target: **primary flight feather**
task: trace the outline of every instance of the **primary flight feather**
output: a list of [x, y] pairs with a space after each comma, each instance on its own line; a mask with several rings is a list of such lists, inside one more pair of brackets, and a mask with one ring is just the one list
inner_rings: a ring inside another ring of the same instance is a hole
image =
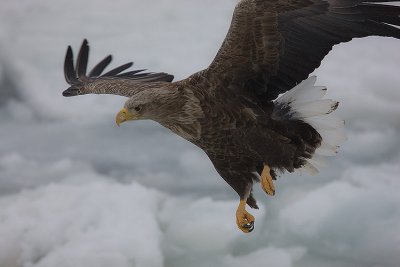
[[113, 94], [128, 97], [124, 107], [115, 117], [118, 125], [126, 121], [144, 119], [154, 120], [204, 150], [221, 176], [239, 194], [240, 200], [236, 213], [236, 223], [243, 232], [248, 233], [254, 229], [254, 217], [244, 209], [247, 203], [251, 208], [258, 208], [252, 193], [253, 184], [259, 181], [266, 194], [275, 195], [274, 180], [278, 171], [307, 171], [312, 174], [317, 173], [323, 157], [335, 155], [340, 144], [346, 141], [342, 129], [345, 122], [331, 114], [338, 106], [338, 102], [324, 98], [326, 87], [315, 86], [316, 78], [307, 76], [315, 70], [334, 45], [357, 38], [375, 35], [400, 39], [400, 7], [391, 5], [392, 0], [242, 0], [236, 6], [230, 29], [219, 51], [209, 67], [181, 81], [173, 82], [173, 76], [166, 73], [155, 73], [138, 70], [124, 72], [134, 64], [129, 63], [102, 74], [113, 58], [108, 56], [87, 73], [89, 49], [88, 42], [84, 39], [74, 67], [72, 48], [68, 47], [64, 65], [65, 79], [72, 86], [62, 93], [65, 97], [89, 94]]

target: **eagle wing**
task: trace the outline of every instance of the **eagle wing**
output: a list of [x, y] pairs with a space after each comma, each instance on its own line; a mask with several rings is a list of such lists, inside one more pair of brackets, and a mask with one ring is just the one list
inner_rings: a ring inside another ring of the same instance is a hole
[[[100, 94], [114, 94], [129, 97], [144, 85], [150, 84], [153, 82], [172, 82], [175, 76], [165, 73], [152, 73], [144, 72], [144, 69], [125, 72], [123, 72], [133, 66], [133, 62], [130, 62], [115, 68], [103, 74], [102, 74], [112, 60], [112, 56], [110, 54], [101, 61], [86, 75], [88, 63], [89, 49], [88, 41], [85, 38], [78, 54], [76, 65], [74, 67], [73, 52], [71, 46], [68, 47], [64, 63], [64, 73], [67, 83], [72, 86], [62, 93], [66, 97], [93, 93]], [[100, 92], [93, 89], [88, 85], [100, 79], [104, 79], [113, 80], [118, 79], [131, 81], [129, 90], [118, 90], [118, 88], [108, 87], [107, 86], [102, 88], [101, 92]], [[81, 88], [85, 88], [84, 92]]]
[[289, 90], [304, 79], [320, 65], [323, 58], [329, 53], [333, 46], [342, 42], [347, 42], [354, 38], [359, 38], [373, 35], [400, 38], [400, 30], [392, 25], [400, 26], [400, 7], [391, 5], [377, 4], [375, 2], [396, 2], [393, 0], [241, 0], [236, 7], [230, 29], [218, 53], [206, 72], [209, 79], [216, 81], [233, 82], [242, 84], [256, 93], [258, 100], [262, 102], [273, 100], [280, 94]]

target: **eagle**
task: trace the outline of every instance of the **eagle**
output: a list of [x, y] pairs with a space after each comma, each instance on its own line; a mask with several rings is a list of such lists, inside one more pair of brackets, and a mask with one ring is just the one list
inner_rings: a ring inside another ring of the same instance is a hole
[[239, 229], [245, 233], [253, 232], [255, 219], [246, 209], [246, 205], [252, 208], [258, 208], [252, 193], [253, 185], [260, 181], [262, 189], [272, 197], [275, 193], [274, 181], [281, 172], [291, 173], [304, 170], [316, 174], [322, 157], [336, 155], [339, 147], [346, 139], [343, 130], [344, 121], [332, 114], [338, 107], [337, 101], [324, 98], [327, 88], [315, 85], [316, 77], [310, 75], [335, 45], [357, 38], [373, 36], [400, 38], [400, 7], [393, 5], [394, 0], [240, 0], [235, 8], [230, 28], [224, 41], [211, 64], [206, 68], [185, 79], [173, 82], [174, 76], [167, 73], [146, 72], [146, 70], [128, 70], [134, 63], [127, 63], [102, 74], [113, 58], [108, 55], [87, 74], [89, 47], [87, 39], [83, 40], [75, 66], [71, 45], [67, 50], [64, 65], [65, 78], [70, 87], [62, 93], [66, 97], [90, 94], [109, 94], [127, 97], [125, 104], [115, 117], [118, 126], [123, 122], [137, 120], [153, 120], [200, 148], [206, 153], [219, 174], [239, 195], [239, 204], [236, 211], [236, 223]]

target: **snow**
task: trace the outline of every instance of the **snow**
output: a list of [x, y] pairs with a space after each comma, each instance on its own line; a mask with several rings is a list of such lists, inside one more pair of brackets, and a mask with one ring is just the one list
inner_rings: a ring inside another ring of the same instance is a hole
[[168, 72], [181, 79], [207, 66], [215, 55], [227, 31], [236, 0], [211, 1], [166, 0], [130, 1], [2, 0], [0, 4], [0, 201], [0, 267], [20, 267], [55, 266], [63, 267], [134, 266], [262, 266], [339, 267], [344, 266], [383, 267], [397, 267], [399, 262], [400, 240], [398, 195], [400, 166], [399, 72], [400, 64], [399, 41], [386, 38], [368, 38], [337, 46], [315, 73], [318, 77], [317, 86], [328, 86], [327, 97], [341, 102], [337, 115], [345, 120], [349, 139], [317, 177], [285, 175], [276, 182], [277, 194], [273, 199], [256, 187], [255, 193], [262, 209], [250, 212], [256, 216], [256, 227], [252, 235], [244, 235], [235, 228], [236, 195], [217, 174], [205, 154], [194, 146], [152, 122], [130, 123], [118, 129], [114, 124], [115, 113], [123, 106], [124, 98], [108, 96], [88, 96], [66, 99], [60, 93], [67, 88], [62, 71], [63, 60], [67, 45], [78, 48], [83, 38], [88, 38], [91, 46], [90, 67], [109, 53], [114, 55], [113, 66], [134, 60], [137, 68]]

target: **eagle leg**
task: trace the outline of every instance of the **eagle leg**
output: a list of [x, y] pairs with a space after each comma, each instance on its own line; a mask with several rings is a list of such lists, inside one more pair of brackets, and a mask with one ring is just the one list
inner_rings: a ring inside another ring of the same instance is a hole
[[274, 196], [275, 194], [275, 188], [271, 174], [271, 170], [269, 166], [268, 165], [264, 165], [264, 168], [261, 175], [261, 186], [264, 191], [269, 195]]
[[236, 213], [236, 222], [239, 229], [245, 233], [249, 233], [253, 231], [254, 229], [254, 223], [255, 219], [254, 216], [247, 212], [245, 208], [247, 199], [241, 199], [238, 207]]

